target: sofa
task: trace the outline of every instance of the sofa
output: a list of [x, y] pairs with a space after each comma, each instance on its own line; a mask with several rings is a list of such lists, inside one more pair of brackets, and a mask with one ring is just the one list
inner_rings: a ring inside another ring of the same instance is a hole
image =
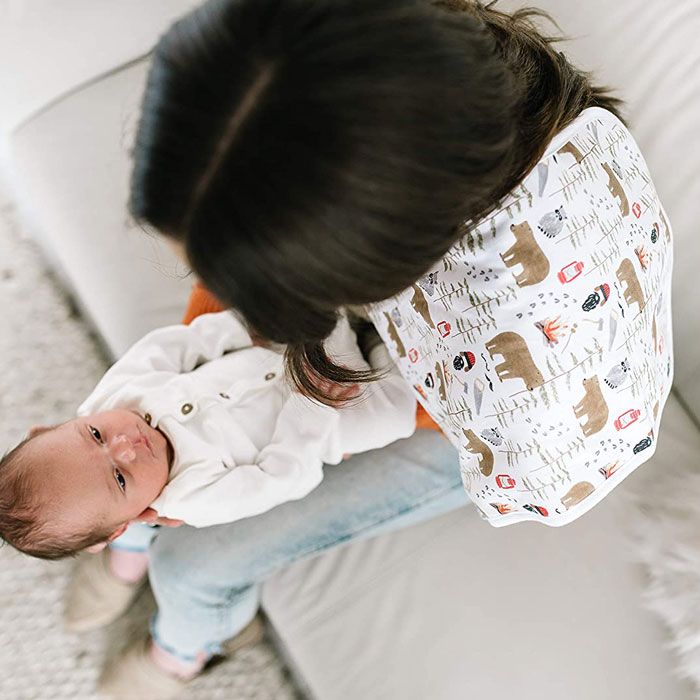
[[[540, 0], [535, 4], [552, 13], [570, 39], [561, 49], [625, 98], [630, 122], [675, 229], [674, 293], [675, 385], [664, 414], [659, 446], [654, 457], [590, 513], [565, 528], [552, 529], [529, 523], [497, 530], [482, 522], [469, 506], [411, 528], [348, 545], [291, 566], [266, 582], [263, 605], [276, 644], [306, 696], [323, 700], [460, 700], [470, 697], [585, 700], [679, 700], [691, 697], [690, 687], [676, 676], [665, 629], [641, 604], [645, 574], [632, 555], [625, 525], [630, 515], [625, 493], [649, 492], [671, 465], [697, 463], [700, 449], [700, 355], [694, 343], [700, 335], [700, 319], [694, 299], [700, 249], [695, 226], [700, 198], [700, 43], [700, 4], [695, 0], [629, 0], [576, 2]], [[179, 321], [192, 281], [160, 240], [130, 223], [126, 210], [130, 139], [133, 134], [151, 46], [171, 21], [197, 3], [192, 0], [65, 0], [0, 3], [6, 15], [0, 25], [0, 79], [5, 105], [0, 108], [3, 171], [39, 244], [111, 356], [116, 357], [148, 329]], [[507, 0], [498, 5], [509, 10], [523, 4]]]

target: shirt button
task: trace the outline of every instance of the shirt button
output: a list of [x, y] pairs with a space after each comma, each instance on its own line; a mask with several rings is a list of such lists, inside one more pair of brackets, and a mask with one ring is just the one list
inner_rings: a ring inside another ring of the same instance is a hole
[[219, 396], [224, 399], [230, 399], [230, 396], [226, 393], [222, 392], [218, 394], [220, 395]]
[[145, 413], [144, 418], [145, 422], [149, 425], [151, 425], [152, 419], [152, 417], [150, 413]]
[[181, 411], [183, 415], [187, 415], [192, 412], [194, 406], [190, 403], [186, 403], [182, 405], [181, 410]]
[[276, 375], [273, 371], [265, 375], [265, 380], [268, 381], [274, 379]]

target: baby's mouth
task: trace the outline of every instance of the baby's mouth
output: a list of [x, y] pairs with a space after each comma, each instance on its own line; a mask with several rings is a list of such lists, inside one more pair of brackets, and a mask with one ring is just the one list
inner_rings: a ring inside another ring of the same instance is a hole
[[150, 441], [139, 427], [139, 433], [141, 437], [140, 443], [142, 441], [154, 459], [155, 459], [155, 454], [152, 445]]

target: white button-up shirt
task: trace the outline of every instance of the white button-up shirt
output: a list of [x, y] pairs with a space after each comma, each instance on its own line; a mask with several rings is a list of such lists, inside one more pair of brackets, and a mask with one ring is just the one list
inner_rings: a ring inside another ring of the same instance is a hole
[[230, 312], [201, 315], [190, 324], [157, 329], [138, 342], [110, 369], [78, 411], [80, 416], [122, 407], [150, 415], [151, 423], [170, 439], [175, 453], [168, 484], [151, 506], [161, 515], [202, 527], [253, 516], [286, 501], [302, 498], [322, 481], [322, 464], [338, 464], [346, 453], [357, 453], [379, 448], [414, 433], [416, 404], [412, 391], [390, 361], [383, 344], [373, 350], [367, 363], [361, 354], [347, 320], [342, 318], [326, 345], [326, 351], [337, 363], [354, 369], [387, 368], [387, 374], [380, 380], [364, 386], [359, 398], [340, 410], [321, 405], [291, 390], [286, 381], [282, 355], [269, 349], [253, 346], [248, 332]]

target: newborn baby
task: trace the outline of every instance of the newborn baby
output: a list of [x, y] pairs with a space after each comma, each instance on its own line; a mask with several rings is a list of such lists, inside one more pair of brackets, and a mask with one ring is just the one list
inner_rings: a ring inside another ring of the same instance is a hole
[[338, 464], [345, 454], [375, 449], [412, 434], [415, 428], [415, 402], [412, 391], [392, 364], [382, 343], [373, 347], [365, 361], [346, 317], [342, 317], [326, 345], [327, 353], [338, 363], [354, 369], [386, 371], [378, 381], [365, 385], [358, 399], [340, 410], [321, 405], [291, 390], [285, 381], [283, 355], [270, 349], [253, 346], [250, 335], [230, 311], [199, 316], [190, 326], [180, 325], [156, 330], [137, 342], [106, 374], [78, 411], [78, 417], [55, 427], [31, 429], [29, 437], [0, 461], [0, 536], [21, 551], [44, 558], [59, 558], [114, 539], [133, 521], [163, 517], [202, 527], [257, 515], [285, 501], [302, 498], [322, 481], [322, 464]]

